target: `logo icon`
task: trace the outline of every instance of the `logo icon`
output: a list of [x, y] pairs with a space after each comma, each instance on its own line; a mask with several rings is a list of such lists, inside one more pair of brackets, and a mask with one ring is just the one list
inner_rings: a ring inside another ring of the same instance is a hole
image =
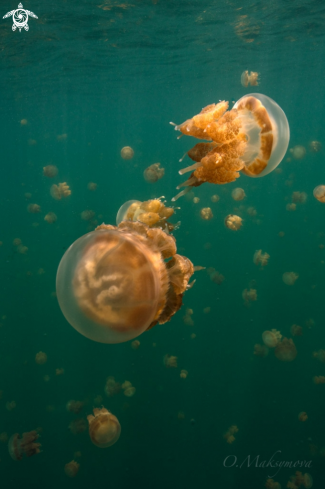
[[22, 28], [24, 28], [26, 32], [27, 31], [29, 30], [28, 21], [28, 16], [38, 19], [38, 17], [32, 12], [28, 10], [23, 9], [23, 7], [22, 3], [19, 3], [18, 8], [7, 13], [3, 16], [3, 19], [7, 18], [11, 16], [12, 16], [13, 20], [13, 24], [12, 29], [14, 31], [18, 28], [20, 33]]

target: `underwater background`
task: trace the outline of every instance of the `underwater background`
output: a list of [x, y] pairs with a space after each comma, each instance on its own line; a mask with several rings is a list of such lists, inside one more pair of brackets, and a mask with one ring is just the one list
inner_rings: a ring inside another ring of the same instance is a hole
[[[325, 4], [320, 1], [174, 1], [152, 0], [110, 1], [76, 0], [49, 2], [30, 0], [23, 5], [39, 17], [29, 19], [29, 32], [12, 32], [12, 17], [0, 21], [1, 159], [0, 198], [1, 205], [0, 260], [1, 285], [0, 320], [0, 433], [9, 435], [39, 429], [42, 453], [16, 462], [9, 457], [6, 435], [0, 436], [1, 485], [6, 488], [109, 487], [262, 489], [270, 477], [284, 487], [297, 470], [310, 473], [316, 489], [325, 487], [325, 443], [324, 420], [325, 384], [315, 385], [312, 377], [325, 375], [325, 366], [312, 353], [325, 348], [324, 319], [325, 207], [313, 197], [313, 188], [325, 183], [324, 147]], [[98, 223], [115, 224], [118, 208], [129, 199], [146, 200], [164, 195], [169, 205], [183, 179], [177, 171], [191, 163], [187, 157], [182, 164], [178, 160], [197, 142], [184, 137], [179, 140], [169, 121], [180, 123], [198, 113], [206, 105], [227, 99], [231, 104], [244, 95], [258, 91], [276, 100], [288, 118], [291, 135], [289, 147], [305, 146], [306, 156], [296, 161], [289, 150], [278, 169], [263, 178], [251, 179], [242, 174], [237, 181], [223, 186], [205, 184], [178, 200], [174, 222], [182, 221], [175, 233], [178, 252], [206, 269], [195, 273], [196, 284], [184, 294], [183, 307], [170, 321], [139, 336], [140, 348], [133, 349], [130, 342], [114, 345], [96, 343], [75, 332], [62, 315], [55, 296], [56, 269], [67, 247], [96, 226], [80, 218], [81, 211], [92, 210]], [[87, 430], [74, 435], [68, 425], [76, 419], [84, 418], [102, 404], [119, 418], [122, 430], [118, 443], [103, 450], [92, 444]], [[289, 339], [292, 324], [301, 325], [304, 334], [293, 338], [298, 354], [292, 362], [280, 362], [271, 350], [265, 358], [254, 355], [254, 344], [262, 344], [262, 332], [276, 328]], [[247, 466], [247, 456], [268, 462], [275, 453], [277, 461], [311, 461], [307, 469]], [[106, 380], [111, 375], [118, 382], [130, 381], [136, 389], [134, 397], [123, 396], [123, 391], [109, 398], [104, 391]], [[164, 178], [153, 184], [144, 181], [143, 170], [158, 161], [165, 170]], [[57, 202], [49, 193], [52, 183], [67, 182], [72, 195]], [[240, 81], [243, 70], [259, 72], [259, 86], [243, 88]], [[235, 233], [224, 226], [225, 215], [235, 213], [243, 218], [243, 227]], [[308, 200], [290, 212], [286, 208], [294, 191], [305, 192]], [[261, 249], [271, 255], [267, 266], [262, 269], [253, 263], [254, 252]], [[75, 478], [68, 478], [63, 469], [74, 458], [81, 465]], [[70, 399], [85, 402], [80, 414], [68, 413], [66, 405]], [[256, 288], [257, 300], [246, 306], [241, 294], [244, 289]], [[56, 164], [60, 173], [52, 180], [43, 175], [43, 166]], [[226, 277], [221, 284], [212, 282], [207, 271], [212, 266]], [[178, 368], [165, 368], [163, 358], [166, 354], [178, 356]], [[282, 281], [283, 273], [292, 271], [300, 276], [292, 287]], [[1, 17], [18, 6], [13, 0], [1, 1]], [[231, 198], [232, 189], [242, 187], [247, 197], [238, 203]], [[124, 161], [119, 153], [124, 146], [132, 146], [135, 158]], [[239, 428], [231, 445], [223, 436], [233, 424]], [[201, 220], [199, 209], [210, 206], [214, 217], [208, 221]], [[47, 363], [38, 365], [34, 357], [41, 351], [47, 354]], [[310, 142], [317, 140], [324, 148], [316, 153], [309, 150]], [[51, 224], [43, 220], [48, 211], [57, 214], [57, 221]], [[18, 238], [28, 250], [20, 254], [12, 241]], [[193, 310], [191, 326], [183, 321], [187, 307]], [[26, 210], [30, 202], [42, 206], [36, 215]], [[309, 416], [305, 423], [297, 418], [302, 410]], [[94, 192], [87, 188], [89, 181], [98, 184]], [[186, 379], [179, 378], [181, 369], [189, 371]], [[246, 212], [248, 207], [256, 209], [256, 216]], [[64, 369], [63, 375], [56, 375], [56, 369]], [[221, 200], [210, 202], [215, 193]]]

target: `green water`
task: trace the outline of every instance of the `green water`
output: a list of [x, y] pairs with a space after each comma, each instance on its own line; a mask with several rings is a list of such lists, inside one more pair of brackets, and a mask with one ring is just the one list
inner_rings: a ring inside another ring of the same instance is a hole
[[[7, 444], [0, 442], [1, 485], [5, 488], [105, 487], [256, 489], [264, 487], [268, 476], [285, 486], [297, 469], [312, 474], [315, 488], [324, 488], [324, 385], [314, 385], [312, 377], [325, 375], [325, 366], [311, 355], [325, 346], [324, 323], [324, 250], [318, 246], [325, 243], [323, 205], [313, 198], [313, 187], [325, 183], [324, 150], [313, 154], [307, 147], [313, 139], [324, 145], [324, 3], [320, 1], [180, 1], [146, 0], [121, 3], [103, 0], [42, 2], [33, 0], [23, 5], [39, 17], [29, 19], [29, 31], [12, 32], [12, 17], [0, 21], [1, 157], [0, 199], [1, 207], [0, 257], [1, 277], [0, 327], [0, 432], [21, 433], [41, 427], [42, 454], [16, 462], [9, 457]], [[189, 257], [195, 265], [216, 268], [226, 278], [220, 286], [211, 281], [206, 270], [195, 273], [196, 285], [185, 293], [182, 308], [166, 325], [157, 326], [139, 337], [140, 349], [132, 350], [131, 343], [108, 345], [92, 342], [76, 332], [63, 317], [54, 294], [56, 271], [63, 253], [77, 238], [91, 230], [79, 214], [86, 209], [93, 210], [99, 223], [115, 224], [117, 210], [128, 199], [146, 200], [164, 195], [169, 204], [182, 180], [177, 171], [192, 160], [177, 161], [196, 141], [184, 137], [179, 140], [169, 121], [181, 123], [211, 103], [223, 100], [235, 101], [247, 93], [258, 91], [274, 99], [286, 113], [292, 133], [289, 148], [302, 144], [308, 150], [303, 160], [293, 160], [289, 151], [279, 168], [283, 171], [254, 180], [242, 175], [237, 182], [221, 186], [206, 184], [193, 190], [200, 203], [182, 197], [174, 221], [182, 222], [175, 234], [179, 253]], [[96, 396], [102, 395], [102, 404], [119, 418], [122, 429], [120, 440], [112, 448], [100, 449], [92, 444], [87, 431], [73, 436], [68, 427], [72, 420], [91, 414]], [[288, 338], [292, 324], [303, 326], [303, 336], [293, 338], [298, 352], [296, 359], [288, 363], [279, 361], [271, 350], [266, 358], [254, 356], [254, 345], [262, 342], [262, 332], [275, 328]], [[121, 382], [128, 380], [137, 388], [131, 399], [121, 393], [109, 398], [103, 392], [108, 375]], [[277, 451], [274, 460], [310, 462], [308, 468], [290, 468], [248, 467], [247, 456], [268, 462]], [[154, 185], [144, 181], [143, 169], [159, 161], [166, 175]], [[57, 202], [50, 195], [51, 184], [67, 181], [72, 193], [68, 198]], [[243, 88], [239, 78], [245, 69], [260, 72], [260, 86]], [[243, 227], [236, 233], [224, 227], [224, 217], [235, 212], [243, 218]], [[64, 475], [64, 467], [80, 450], [80, 471], [73, 480]], [[292, 212], [285, 210], [294, 191], [307, 192], [307, 201]], [[271, 255], [268, 265], [261, 271], [252, 261], [258, 248]], [[251, 287], [257, 289], [257, 301], [245, 308], [241, 291]], [[66, 403], [72, 399], [84, 401], [84, 407], [78, 415], [66, 411]], [[43, 166], [55, 164], [60, 172], [52, 181], [41, 174]], [[239, 427], [234, 444], [228, 445], [223, 436], [232, 424]], [[300, 275], [294, 286], [284, 285], [281, 274], [292, 271]], [[165, 354], [178, 356], [178, 368], [166, 369], [162, 362]], [[244, 188], [247, 198], [236, 204], [230, 194], [235, 187]], [[131, 161], [122, 160], [119, 150], [129, 144], [136, 154]], [[211, 207], [215, 218], [205, 223], [200, 217], [201, 207]], [[45, 365], [35, 364], [35, 354], [43, 350], [49, 359]], [[193, 327], [183, 323], [186, 308], [193, 309]], [[18, 254], [12, 240], [20, 238], [28, 253]], [[2, 0], [1, 17], [18, 5]], [[49, 225], [43, 218], [50, 210], [58, 216], [57, 222]], [[39, 203], [42, 212], [33, 214], [27, 212], [28, 203]], [[304, 424], [297, 419], [300, 411], [307, 411], [308, 419]], [[94, 193], [87, 189], [89, 181], [99, 184]], [[5, 404], [14, 400], [17, 407], [9, 412]], [[247, 207], [255, 207], [257, 216], [248, 215]], [[188, 378], [180, 379], [181, 368], [188, 370]], [[220, 195], [219, 203], [211, 203], [212, 194]], [[56, 376], [55, 369], [64, 368], [64, 375]], [[312, 318], [315, 324], [309, 329], [305, 323]]]

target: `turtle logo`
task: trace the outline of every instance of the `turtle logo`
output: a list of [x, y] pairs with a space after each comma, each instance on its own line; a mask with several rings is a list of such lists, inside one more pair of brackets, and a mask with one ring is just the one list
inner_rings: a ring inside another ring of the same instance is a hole
[[13, 24], [12, 29], [14, 31], [18, 28], [20, 33], [22, 28], [24, 28], [26, 32], [27, 31], [29, 30], [28, 21], [28, 16], [38, 19], [38, 17], [32, 12], [28, 10], [23, 9], [23, 5], [19, 2], [18, 8], [7, 13], [3, 16], [3, 19], [7, 18], [11, 16], [12, 16], [13, 20]]

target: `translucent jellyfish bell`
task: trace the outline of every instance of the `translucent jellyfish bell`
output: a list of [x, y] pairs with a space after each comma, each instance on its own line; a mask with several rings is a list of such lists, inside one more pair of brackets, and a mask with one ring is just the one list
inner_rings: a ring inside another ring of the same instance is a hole
[[245, 96], [238, 100], [234, 106], [237, 110], [241, 119], [243, 130], [247, 138], [247, 146], [242, 159], [245, 164], [245, 168], [241, 171], [251, 177], [262, 177], [273, 171], [281, 162], [287, 150], [290, 137], [290, 131], [288, 121], [286, 115], [277, 103], [267, 96], [257, 93], [252, 93]]
[[119, 343], [127, 341], [136, 337], [145, 331], [155, 318], [161, 293], [160, 277], [155, 268], [155, 254], [139, 240], [134, 238], [132, 234], [121, 233], [113, 229], [92, 232], [83, 236], [74, 242], [66, 252], [59, 265], [56, 282], [57, 298], [62, 311], [68, 322], [79, 332], [88, 338], [103, 343]]
[[120, 208], [117, 214], [116, 221], [117, 226], [123, 221], [127, 219], [127, 213], [129, 209], [132, 204], [141, 204], [141, 202], [136, 200], [130, 200], [126, 202], [120, 207]]

